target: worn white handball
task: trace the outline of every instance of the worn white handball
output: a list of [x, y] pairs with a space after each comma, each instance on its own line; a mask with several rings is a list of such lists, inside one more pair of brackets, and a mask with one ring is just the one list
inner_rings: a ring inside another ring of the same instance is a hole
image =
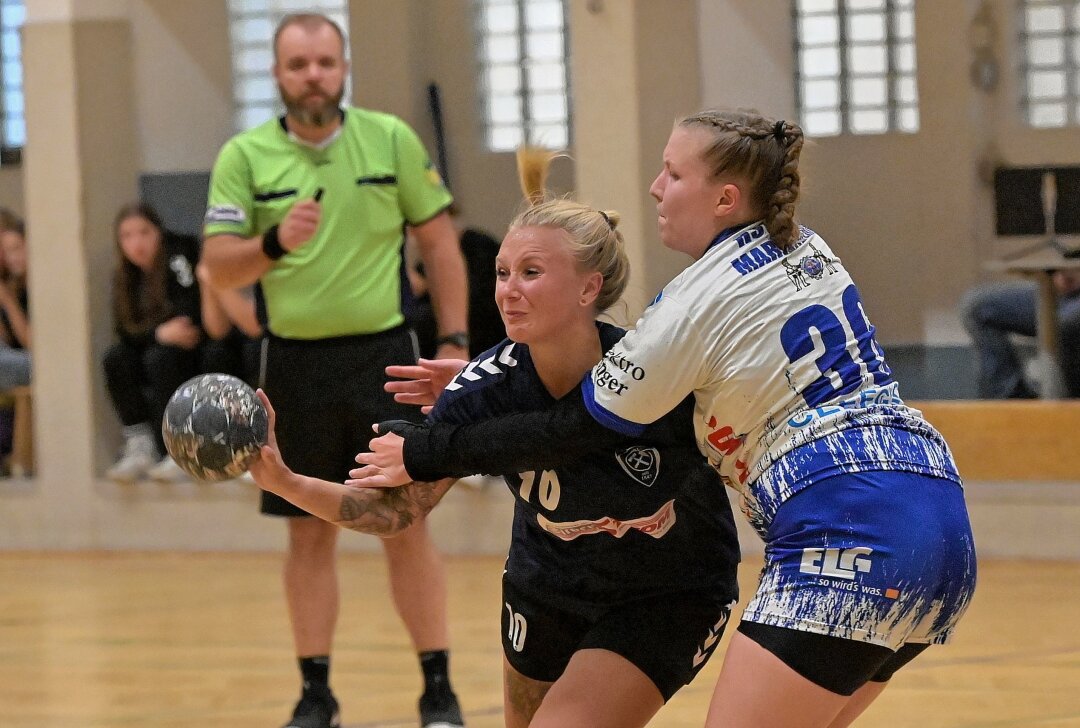
[[197, 481], [216, 482], [240, 477], [260, 455], [260, 449], [268, 440], [268, 414], [252, 388], [234, 376], [218, 373], [199, 375], [187, 381], [176, 390], [167, 404], [162, 424], [163, 439], [170, 456], [181, 469]]

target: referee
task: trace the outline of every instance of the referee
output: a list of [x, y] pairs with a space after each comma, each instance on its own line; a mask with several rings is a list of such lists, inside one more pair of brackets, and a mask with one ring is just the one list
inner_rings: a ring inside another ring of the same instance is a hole
[[[261, 380], [278, 413], [277, 438], [285, 461], [294, 471], [333, 481], [344, 481], [358, 451], [366, 450], [373, 421], [414, 416], [414, 408], [397, 404], [383, 390], [384, 366], [415, 360], [415, 344], [402, 315], [401, 251], [404, 225], [413, 227], [427, 269], [438, 325], [440, 357], [467, 358], [465, 273], [456, 235], [446, 210], [453, 201], [414, 131], [395, 116], [341, 105], [347, 69], [342, 30], [326, 16], [305, 13], [287, 16], [275, 31], [273, 72], [287, 113], [230, 139], [221, 150], [211, 177], [203, 259], [214, 286], [232, 288], [259, 282], [264, 297], [267, 329]], [[340, 725], [338, 704], [329, 686], [330, 654], [339, 604], [335, 559], [338, 528], [263, 491], [261, 512], [287, 518], [289, 538], [283, 578], [304, 690], [287, 728], [327, 728]], [[462, 727], [461, 712], [449, 682], [445, 571], [422, 520], [397, 538], [384, 540], [394, 602], [418, 653], [426, 685], [419, 704], [422, 726]]]

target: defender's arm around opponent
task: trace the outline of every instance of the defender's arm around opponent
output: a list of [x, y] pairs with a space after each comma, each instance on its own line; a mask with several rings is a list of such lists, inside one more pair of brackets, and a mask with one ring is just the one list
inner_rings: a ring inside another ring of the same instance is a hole
[[636, 325], [582, 381], [580, 398], [565, 398], [548, 409], [466, 426], [392, 426], [396, 433], [377, 439], [350, 474], [360, 485], [381, 486], [530, 464], [549, 468], [585, 456], [612, 433], [636, 434], [692, 393], [697, 445], [728, 485], [739, 492], [744, 510], [765, 542], [765, 569], [726, 655], [707, 721], [709, 728], [838, 728], [849, 725], [881, 693], [893, 673], [931, 644], [946, 642], [970, 601], [975, 586], [975, 554], [960, 479], [945, 441], [917, 412], [904, 405], [850, 276], [822, 238], [794, 221], [803, 133], [797, 125], [747, 112], [704, 111], [677, 122], [664, 152], [663, 167], [649, 190], [657, 202], [659, 235], [665, 246], [689, 255], [695, 261], [666, 287]]

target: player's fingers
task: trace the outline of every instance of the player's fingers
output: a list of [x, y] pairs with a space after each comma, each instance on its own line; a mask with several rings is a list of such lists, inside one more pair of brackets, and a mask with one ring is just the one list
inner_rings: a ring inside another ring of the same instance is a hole
[[430, 392], [431, 388], [431, 384], [430, 380], [424, 379], [416, 380], [391, 380], [384, 383], [384, 390], [388, 392], [399, 393], [413, 393]]
[[436, 370], [443, 371], [464, 368], [469, 362], [463, 359], [434, 359], [418, 358], [418, 364], [424, 368], [430, 370]]
[[372, 471], [367, 468], [362, 468], [350, 471], [350, 479], [345, 481], [345, 485], [355, 488], [385, 488], [398, 487], [398, 485], [391, 482], [387, 476], [377, 469]]
[[352, 469], [348, 473], [351, 479], [358, 479], [380, 475], [383, 475], [382, 469], [374, 465], [363, 465]]
[[405, 404], [420, 406], [432, 406], [435, 402], [435, 398], [428, 392], [414, 394], [408, 393], [403, 394], [399, 393], [394, 395], [395, 401]]
[[365, 465], [369, 465], [377, 468], [387, 463], [381, 462], [381, 459], [378, 453], [374, 452], [360, 452], [354, 458], [355, 462]]
[[385, 372], [387, 376], [403, 379], [426, 379], [429, 375], [428, 371], [425, 367], [417, 365], [390, 365], [385, 368]]
[[276, 423], [276, 413], [270, 401], [264, 391], [259, 387], [256, 391], [257, 396], [267, 411], [268, 419], [268, 428], [269, 438], [274, 439], [274, 434]]

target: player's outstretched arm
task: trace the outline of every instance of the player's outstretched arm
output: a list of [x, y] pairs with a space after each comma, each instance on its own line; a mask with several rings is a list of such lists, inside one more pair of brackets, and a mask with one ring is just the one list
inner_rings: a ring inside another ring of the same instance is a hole
[[416, 365], [396, 365], [388, 366], [385, 371], [387, 376], [396, 378], [384, 383], [384, 389], [393, 394], [396, 401], [406, 404], [421, 405], [423, 414], [428, 414], [447, 385], [469, 363], [465, 360], [449, 359], [431, 360], [420, 358]]
[[429, 513], [455, 482], [449, 479], [436, 483], [412, 484], [406, 487], [390, 490], [375, 490], [355, 489], [342, 484], [294, 473], [283, 461], [275, 436], [276, 415], [266, 394], [260, 389], [257, 393], [268, 413], [269, 442], [262, 448], [260, 457], [249, 469], [259, 488], [276, 494], [317, 517], [341, 527], [383, 537], [396, 535]]
[[580, 390], [576, 389], [548, 409], [514, 414], [463, 425], [441, 423], [418, 425], [405, 422], [381, 423], [377, 431], [385, 434], [371, 443], [373, 453], [362, 453], [355, 459], [365, 467], [350, 471], [358, 486], [388, 487], [413, 480], [434, 481], [447, 477], [457, 478], [479, 473], [497, 474], [555, 467], [582, 459], [592, 453], [609, 451], [629, 441], [628, 437], [607, 428], [594, 420], [585, 407]]

